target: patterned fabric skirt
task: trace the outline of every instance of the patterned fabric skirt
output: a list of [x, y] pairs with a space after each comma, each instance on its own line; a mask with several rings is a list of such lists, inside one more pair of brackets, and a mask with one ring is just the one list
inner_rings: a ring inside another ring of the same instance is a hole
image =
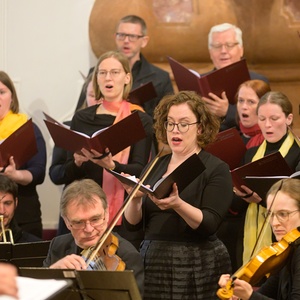
[[213, 241], [207, 241], [200, 243], [177, 243], [165, 241], [144, 241], [140, 251], [144, 259], [145, 273], [145, 287], [144, 300], [149, 300], [166, 299], [170, 300], [185, 299], [191, 300], [198, 299], [218, 299], [215, 292], [219, 289], [218, 282], [221, 274], [227, 274], [231, 272], [231, 265], [229, 256], [226, 248], [222, 242], [218, 239]]

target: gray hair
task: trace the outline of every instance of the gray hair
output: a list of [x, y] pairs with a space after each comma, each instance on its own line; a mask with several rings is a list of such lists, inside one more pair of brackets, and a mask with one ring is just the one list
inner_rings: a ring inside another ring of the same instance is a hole
[[237, 42], [238, 42], [241, 47], [243, 46], [242, 33], [241, 29], [234, 25], [229, 23], [223, 23], [221, 24], [216, 25], [212, 27], [211, 27], [210, 31], [208, 35], [208, 45], [209, 49], [211, 48], [212, 38], [212, 34], [218, 32], [222, 32], [226, 31], [230, 29], [233, 29], [236, 35]]

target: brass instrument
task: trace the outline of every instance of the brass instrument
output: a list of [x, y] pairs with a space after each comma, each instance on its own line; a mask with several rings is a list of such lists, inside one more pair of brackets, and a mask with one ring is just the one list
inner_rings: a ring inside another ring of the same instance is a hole
[[[14, 241], [12, 231], [11, 229], [5, 229], [4, 227], [4, 223], [3, 219], [4, 219], [3, 215], [0, 215], [0, 223], [1, 227], [0, 238], [2, 237], [2, 242], [1, 240], [0, 244], [6, 243], [4, 244], [9, 243], [14, 244]], [[10, 233], [9, 234], [9, 240], [11, 241], [7, 241], [6, 232]]]

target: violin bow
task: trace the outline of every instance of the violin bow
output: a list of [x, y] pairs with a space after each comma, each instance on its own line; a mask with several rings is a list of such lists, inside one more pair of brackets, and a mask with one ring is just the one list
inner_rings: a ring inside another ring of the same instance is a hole
[[275, 201], [276, 197], [278, 193], [281, 189], [283, 184], [283, 180], [281, 180], [281, 184], [280, 185], [275, 193], [273, 198], [267, 215], [264, 220], [262, 227], [259, 233], [258, 237], [251, 253], [251, 258], [255, 255], [258, 250], [257, 249], [258, 247], [261, 243], [262, 238], [264, 235], [266, 231], [267, 226], [269, 223], [270, 218], [272, 214], [272, 208]]
[[99, 239], [96, 244], [93, 248], [93, 251], [89, 252], [89, 253], [86, 258], [86, 264], [89, 265], [91, 261], [93, 261], [98, 252], [108, 237], [121, 216], [122, 216], [124, 212], [132, 200], [151, 171], [157, 162], [160, 156], [164, 149], [165, 148], [162, 148], [155, 157], [151, 163], [146, 169], [141, 178], [136, 184], [130, 193], [124, 201], [122, 205], [116, 214], [103, 234]]

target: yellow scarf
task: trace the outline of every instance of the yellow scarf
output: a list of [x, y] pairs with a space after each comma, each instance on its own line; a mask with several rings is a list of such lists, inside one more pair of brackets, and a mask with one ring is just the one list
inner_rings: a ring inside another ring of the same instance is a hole
[[[243, 260], [243, 264], [247, 263], [251, 258], [251, 254], [254, 248], [260, 231], [264, 222], [263, 212], [265, 212], [266, 208], [258, 204], [254, 203], [250, 203], [247, 210], [246, 215], [244, 229], [244, 245]], [[280, 148], [279, 151], [283, 157], [285, 157], [294, 143], [295, 139], [292, 133], [288, 129], [288, 134], [286, 138]], [[267, 225], [267, 229], [261, 240], [260, 248], [271, 245], [272, 240], [272, 234], [271, 227]], [[267, 144], [265, 140], [260, 146], [257, 151], [252, 160], [255, 161], [263, 157], [265, 153]]]
[[9, 136], [20, 127], [24, 124], [25, 124], [28, 119], [28, 117], [24, 114], [18, 113], [16, 114], [14, 113], [10, 110], [2, 120], [0, 120], [0, 139], [1, 141], [5, 139]]

